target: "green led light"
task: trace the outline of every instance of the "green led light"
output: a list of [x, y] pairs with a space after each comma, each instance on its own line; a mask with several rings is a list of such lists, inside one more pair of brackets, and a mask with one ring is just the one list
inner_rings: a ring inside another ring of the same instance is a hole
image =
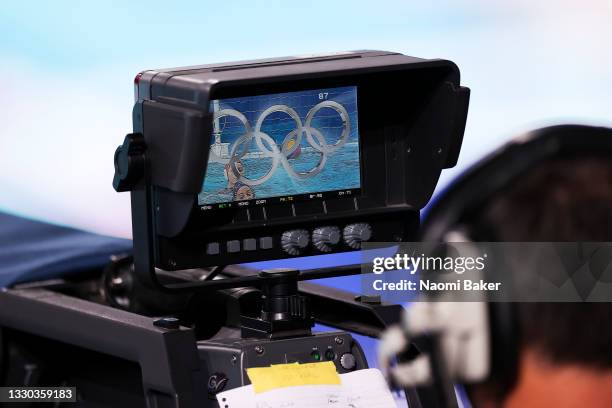
[[312, 350], [311, 356], [314, 360], [319, 361], [321, 360], [321, 355], [319, 351], [318, 350], [314, 350], [313, 352]]

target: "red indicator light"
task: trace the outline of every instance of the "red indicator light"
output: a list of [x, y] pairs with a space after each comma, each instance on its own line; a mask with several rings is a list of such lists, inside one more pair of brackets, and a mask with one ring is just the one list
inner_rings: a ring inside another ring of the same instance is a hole
[[134, 84], [137, 85], [138, 85], [143, 74], [142, 72], [141, 72], [137, 74], [134, 79]]

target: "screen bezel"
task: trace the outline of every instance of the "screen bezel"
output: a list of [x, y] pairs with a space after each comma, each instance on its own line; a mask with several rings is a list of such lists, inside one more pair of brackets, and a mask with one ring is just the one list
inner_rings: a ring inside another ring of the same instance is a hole
[[[459, 76], [453, 65], [442, 60], [405, 66], [400, 69], [386, 67], [360, 71], [329, 69], [311, 73], [284, 75], [281, 69], [259, 68], [249, 70], [241, 77], [239, 72], [221, 72], [217, 80], [208, 82], [194, 74], [189, 74], [189, 86], [201, 80], [197, 90], [203, 95], [197, 104], [206, 108], [206, 113], [196, 111], [187, 104], [160, 112], [159, 104], [143, 104], [143, 118], [148, 116], [149, 139], [159, 140], [159, 146], [176, 147], [173, 152], [191, 146], [198, 154], [176, 163], [186, 173], [196, 170], [200, 176], [187, 181], [193, 181], [190, 191], [181, 192], [154, 186], [151, 199], [154, 205], [148, 213], [155, 225], [136, 229], [143, 235], [154, 226], [156, 237], [148, 254], [153, 257], [156, 267], [167, 271], [291, 257], [280, 246], [281, 235], [290, 229], [303, 229], [310, 232], [321, 226], [337, 226], [342, 229], [350, 223], [367, 222], [373, 226], [374, 240], [391, 242], [413, 237], [418, 226], [418, 212], [430, 198], [441, 171], [449, 162], [446, 152], [452, 153], [461, 140], [465, 116], [455, 117], [456, 103], [461, 103], [461, 112], [465, 112], [466, 105], [465, 90], [458, 87]], [[208, 112], [210, 100], [248, 95], [267, 94], [345, 86], [356, 86], [358, 90], [359, 148], [361, 167], [361, 196], [350, 199], [338, 199], [230, 209], [212, 212], [200, 211], [197, 205], [197, 197], [203, 182], [211, 136], [212, 117]], [[226, 244], [262, 238], [273, 239], [274, 248], [244, 248], [239, 252], [222, 247]], [[168, 145], [167, 130], [175, 128], [177, 116], [184, 124], [182, 131], [188, 134], [182, 138], [191, 141], [189, 145]], [[220, 254], [209, 254], [207, 246], [212, 240], [222, 245]], [[317, 248], [309, 246], [301, 256], [321, 254]], [[334, 252], [352, 250], [342, 243]], [[144, 195], [136, 204], [150, 201]], [[182, 87], [176, 95], [187, 95]]]
[[[350, 189], [323, 191], [316, 191], [303, 194], [286, 196], [276, 196], [257, 199], [208, 204], [199, 204], [199, 193], [195, 196], [194, 207], [198, 208], [204, 214], [257, 207], [264, 207], [270, 205], [290, 205], [297, 202], [320, 202], [320, 201], [361, 197], [364, 192], [364, 188], [363, 144], [361, 130], [362, 114], [360, 108], [360, 86], [354, 83], [340, 84], [335, 80], [333, 86], [323, 86], [311, 85], [306, 87], [292, 84], [285, 84], [284, 91], [270, 92], [266, 89], [274, 89], [274, 86], [260, 88], [254, 92], [235, 91], [231, 88], [221, 89], [210, 97], [210, 106], [213, 100], [219, 100], [274, 95], [297, 92], [314, 91], [339, 88], [354, 87], [357, 110], [357, 134], [359, 169], [359, 187]], [[207, 163], [202, 185], [205, 181], [209, 162]], [[210, 143], [213, 136], [211, 132]], [[264, 202], [256, 203], [263, 200]]]

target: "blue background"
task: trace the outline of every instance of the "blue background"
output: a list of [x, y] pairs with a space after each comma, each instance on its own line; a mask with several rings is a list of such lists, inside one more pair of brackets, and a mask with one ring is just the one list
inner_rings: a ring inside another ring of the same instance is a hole
[[145, 69], [258, 58], [360, 49], [384, 49], [427, 58], [447, 58], [456, 62], [462, 71], [462, 82], [473, 90], [464, 144], [457, 168], [443, 173], [439, 188], [448, 182], [458, 171], [517, 133], [543, 125], [567, 122], [612, 125], [612, 4], [607, 0], [514, 0], [508, 3], [477, 0], [422, 2], [391, 0], [367, 1], [353, 0], [293, 2], [279, 1], [65, 1], [29, 1], [5, 0], [0, 6], [0, 209], [107, 234], [130, 237], [129, 196], [115, 193], [111, 188], [113, 151], [131, 129], [134, 74]]

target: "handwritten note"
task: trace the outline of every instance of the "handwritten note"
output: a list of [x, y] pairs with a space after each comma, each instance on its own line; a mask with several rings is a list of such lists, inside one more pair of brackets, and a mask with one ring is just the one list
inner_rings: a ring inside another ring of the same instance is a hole
[[255, 393], [262, 393], [273, 389], [292, 386], [307, 385], [340, 385], [341, 381], [333, 362], [325, 362], [301, 364], [296, 363], [292, 364], [273, 365], [269, 367], [265, 367], [251, 368], [247, 369], [247, 374], [252, 384]]
[[253, 384], [223, 392], [217, 395], [220, 408], [395, 408], [396, 404], [383, 376], [378, 369], [365, 369], [346, 374], [339, 375], [340, 383], [336, 385], [325, 384], [285, 386], [261, 392], [255, 392]]

